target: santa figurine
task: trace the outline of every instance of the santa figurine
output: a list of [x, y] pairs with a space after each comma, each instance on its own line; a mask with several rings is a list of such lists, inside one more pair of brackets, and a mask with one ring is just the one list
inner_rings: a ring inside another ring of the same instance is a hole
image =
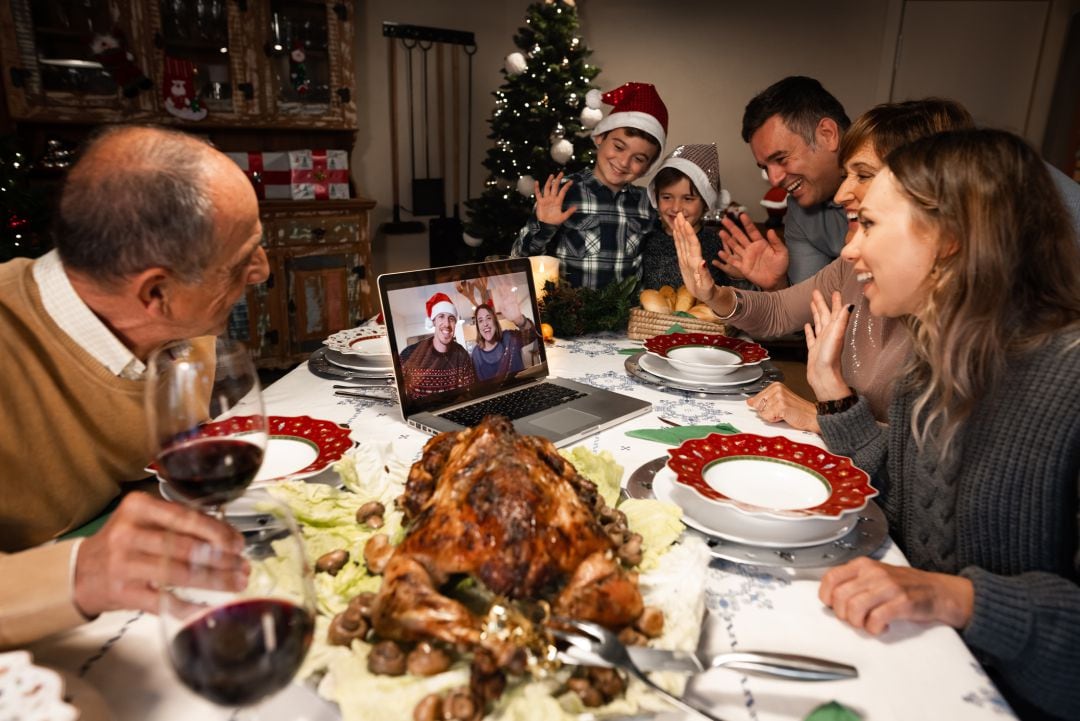
[[89, 43], [92, 55], [113, 78], [122, 91], [124, 96], [130, 98], [135, 97], [138, 93], [151, 87], [152, 82], [137, 65], [133, 54], [127, 49], [123, 34], [117, 30], [112, 33], [99, 33], [94, 35]]
[[306, 53], [303, 41], [295, 40], [289, 56], [290, 78], [295, 91], [301, 97], [305, 97], [310, 90], [311, 82], [307, 74], [306, 61]]
[[195, 89], [194, 79], [197, 75], [197, 71], [193, 63], [188, 60], [173, 58], [165, 56], [165, 65], [163, 95], [165, 108], [170, 114], [186, 120], [199, 121], [206, 117], [208, 111]]

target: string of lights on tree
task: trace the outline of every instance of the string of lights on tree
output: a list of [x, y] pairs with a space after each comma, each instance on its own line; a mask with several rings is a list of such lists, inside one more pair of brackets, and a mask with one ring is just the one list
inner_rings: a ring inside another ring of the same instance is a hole
[[16, 257], [37, 257], [45, 251], [44, 229], [47, 222], [45, 215], [45, 202], [42, 192], [33, 186], [29, 180], [30, 162], [20, 147], [19, 139], [14, 135], [0, 139], [0, 263]]
[[506, 253], [532, 213], [534, 182], [560, 172], [571, 173], [593, 165], [596, 150], [588, 131], [602, 119], [600, 93], [592, 82], [601, 70], [585, 61], [592, 54], [578, 34], [579, 22], [573, 0], [556, 0], [530, 4], [524, 25], [513, 38], [518, 50], [507, 54], [501, 71], [505, 80], [493, 94], [496, 101], [489, 121], [492, 144], [483, 163], [488, 172], [482, 195], [466, 202], [469, 213], [464, 241], [475, 249], [475, 257]]

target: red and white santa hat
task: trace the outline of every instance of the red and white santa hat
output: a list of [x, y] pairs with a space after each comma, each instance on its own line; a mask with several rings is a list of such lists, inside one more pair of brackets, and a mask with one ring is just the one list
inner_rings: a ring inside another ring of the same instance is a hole
[[650, 168], [652, 170], [664, 155], [664, 149], [668, 124], [668, 111], [654, 86], [647, 83], [629, 82], [602, 95], [602, 102], [613, 106], [612, 111], [593, 128], [592, 136], [596, 137], [615, 129], [623, 127], [632, 127], [650, 134], [659, 142], [660, 148]]
[[[660, 170], [666, 167], [674, 168], [688, 177], [705, 203], [707, 211], [715, 209], [722, 198], [728, 198], [720, 205], [726, 205], [729, 199], [725, 191], [721, 191], [720, 185], [718, 152], [715, 144], [687, 144], [678, 146], [663, 162]], [[654, 175], [647, 188], [649, 198], [653, 206], [657, 208], [656, 180]]]
[[458, 318], [458, 313], [456, 307], [447, 295], [441, 292], [435, 292], [426, 302], [426, 324], [429, 329], [434, 327], [433, 321], [438, 314], [445, 313]]

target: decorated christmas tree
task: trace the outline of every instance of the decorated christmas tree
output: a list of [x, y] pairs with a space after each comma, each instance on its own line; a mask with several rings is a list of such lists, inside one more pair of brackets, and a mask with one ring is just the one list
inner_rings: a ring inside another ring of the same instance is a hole
[[602, 118], [599, 90], [589, 93], [599, 69], [585, 62], [591, 53], [577, 33], [579, 24], [573, 0], [535, 2], [528, 8], [526, 22], [513, 39], [519, 51], [508, 54], [502, 71], [506, 81], [494, 92], [495, 106], [490, 120], [492, 147], [483, 163], [489, 172], [482, 195], [467, 202], [466, 242], [475, 248], [475, 257], [508, 253], [519, 230], [524, 226], [533, 207], [533, 182], [562, 171], [570, 173], [593, 165], [596, 150], [588, 131]]

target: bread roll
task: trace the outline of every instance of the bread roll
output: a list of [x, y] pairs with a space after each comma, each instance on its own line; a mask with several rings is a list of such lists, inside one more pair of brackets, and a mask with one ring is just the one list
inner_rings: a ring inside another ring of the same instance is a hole
[[697, 318], [702, 320], [713, 321], [717, 320], [718, 316], [706, 304], [703, 303], [692, 306], [686, 311]]
[[641, 292], [640, 297], [641, 306], [648, 311], [660, 313], [671, 313], [671, 308], [666, 299], [659, 291], [648, 289]]
[[674, 311], [688, 311], [696, 303], [696, 299], [694, 297], [685, 285], [679, 287], [676, 293], [676, 300], [674, 306]]
[[676, 297], [676, 290], [670, 285], [664, 285], [660, 287], [658, 292], [666, 299], [670, 308], [674, 308]]

